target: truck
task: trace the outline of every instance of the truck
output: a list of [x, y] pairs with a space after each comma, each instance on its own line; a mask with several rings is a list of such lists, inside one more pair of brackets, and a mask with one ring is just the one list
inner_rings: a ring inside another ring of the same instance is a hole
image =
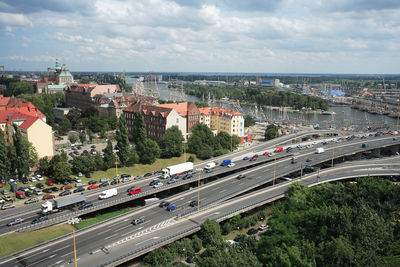
[[112, 188], [107, 190], [106, 190], [100, 193], [99, 198], [100, 199], [106, 199], [117, 195], [117, 190], [116, 188]]
[[162, 178], [166, 179], [172, 176], [173, 175], [179, 175], [187, 172], [192, 171], [194, 166], [192, 162], [187, 162], [183, 163], [167, 167], [167, 168], [161, 170], [162, 174], [161, 175]]
[[324, 148], [317, 148], [315, 152], [316, 154], [320, 154], [325, 152]]
[[78, 195], [67, 198], [55, 199], [54, 199], [46, 201], [47, 202], [42, 203], [41, 207], [41, 211], [43, 215], [45, 215], [57, 212], [71, 207], [78, 206], [84, 204], [86, 200], [86, 196], [84, 195]]
[[206, 170], [214, 168], [217, 164], [216, 162], [212, 162], [207, 164], [206, 165], [204, 169], [206, 169]]
[[220, 165], [221, 166], [226, 166], [230, 164], [231, 164], [231, 160], [229, 159], [225, 159], [225, 161], [224, 159]]

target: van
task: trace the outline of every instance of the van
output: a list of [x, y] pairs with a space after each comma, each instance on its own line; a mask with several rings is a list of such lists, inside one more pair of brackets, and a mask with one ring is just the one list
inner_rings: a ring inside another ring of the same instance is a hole
[[324, 148], [317, 148], [315, 152], [317, 154], [324, 153], [325, 152]]
[[216, 165], [216, 163], [215, 162], [211, 162], [211, 163], [206, 164], [205, 169], [211, 169], [215, 167]]
[[226, 166], [230, 164], [231, 164], [231, 160], [229, 159], [225, 159], [225, 161], [224, 159], [220, 165], [221, 166]]

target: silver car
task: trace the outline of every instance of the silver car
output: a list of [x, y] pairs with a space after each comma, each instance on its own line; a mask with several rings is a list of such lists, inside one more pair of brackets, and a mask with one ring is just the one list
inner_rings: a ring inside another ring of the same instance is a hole
[[7, 224], [7, 226], [12, 226], [17, 224], [21, 224], [24, 220], [23, 218], [17, 218]]

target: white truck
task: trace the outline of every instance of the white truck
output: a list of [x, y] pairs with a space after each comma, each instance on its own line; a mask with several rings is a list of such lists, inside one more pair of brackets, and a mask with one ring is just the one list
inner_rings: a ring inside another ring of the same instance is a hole
[[325, 152], [324, 148], [317, 148], [315, 152], [316, 154], [320, 154]]
[[45, 215], [57, 212], [70, 207], [77, 206], [81, 205], [85, 203], [86, 199], [85, 195], [78, 195], [67, 198], [56, 199], [45, 201], [47, 202], [42, 203], [41, 207], [41, 211], [43, 215]]
[[162, 172], [162, 173], [161, 177], [165, 179], [170, 177], [173, 175], [177, 174], [177, 175], [188, 172], [193, 170], [193, 166], [194, 166], [192, 162], [187, 162], [183, 163], [167, 167], [167, 168], [161, 170]]
[[117, 195], [117, 189], [115, 188], [111, 188], [113, 189], [109, 189], [102, 192], [101, 193], [99, 196], [99, 199], [106, 199]]
[[216, 162], [212, 162], [207, 164], [205, 164], [207, 165], [203, 168], [207, 170], [212, 169], [216, 166], [217, 166], [217, 163]]

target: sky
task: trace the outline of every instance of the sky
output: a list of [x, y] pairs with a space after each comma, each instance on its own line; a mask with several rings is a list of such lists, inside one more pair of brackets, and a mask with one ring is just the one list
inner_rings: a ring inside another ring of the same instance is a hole
[[0, 0], [0, 65], [5, 65], [5, 70], [46, 71], [48, 67], [54, 67], [56, 57], [61, 64], [66, 64], [72, 72], [77, 71], [148, 72], [219, 72], [294, 73], [358, 73], [363, 74], [400, 73], [400, 0], [394, 0], [113, 0]]

